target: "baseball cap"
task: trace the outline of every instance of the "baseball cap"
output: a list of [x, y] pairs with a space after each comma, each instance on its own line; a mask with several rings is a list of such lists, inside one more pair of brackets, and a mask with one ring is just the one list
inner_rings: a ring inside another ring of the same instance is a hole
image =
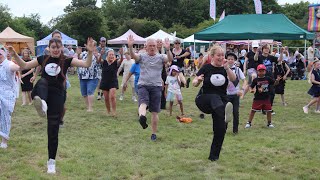
[[260, 70], [266, 70], [266, 66], [263, 64], [259, 64], [257, 67], [258, 72]]
[[100, 40], [101, 41], [106, 41], [106, 38], [105, 37], [101, 37]]
[[170, 68], [170, 70], [169, 74], [170, 76], [173, 70], [174, 70], [178, 72], [179, 72], [179, 70], [178, 66], [174, 65], [173, 64]]

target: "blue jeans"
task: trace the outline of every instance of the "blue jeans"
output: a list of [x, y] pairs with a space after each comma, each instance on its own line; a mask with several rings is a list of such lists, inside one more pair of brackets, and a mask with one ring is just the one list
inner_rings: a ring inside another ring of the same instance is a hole
[[87, 96], [94, 95], [95, 90], [98, 84], [99, 79], [80, 79], [80, 88], [82, 96], [85, 97]]

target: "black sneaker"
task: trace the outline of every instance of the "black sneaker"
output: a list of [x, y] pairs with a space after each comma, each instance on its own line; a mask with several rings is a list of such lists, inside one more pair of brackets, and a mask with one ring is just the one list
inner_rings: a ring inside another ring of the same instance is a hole
[[189, 86], [191, 79], [189, 77], [186, 82], [186, 88], [189, 88]]
[[266, 111], [262, 110], [262, 114], [265, 115], [266, 115]]
[[146, 122], [147, 122], [147, 120], [146, 116], [141, 115], [139, 118], [140, 125], [141, 125], [143, 129], [146, 129], [148, 126]]
[[157, 138], [156, 134], [152, 134], [151, 136], [151, 140], [154, 141], [156, 141]]
[[205, 116], [202, 112], [199, 117], [202, 119], [206, 118], [205, 117]]

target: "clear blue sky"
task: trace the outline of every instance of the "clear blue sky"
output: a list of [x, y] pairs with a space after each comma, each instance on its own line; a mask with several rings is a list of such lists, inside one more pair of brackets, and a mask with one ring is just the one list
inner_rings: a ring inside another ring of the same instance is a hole
[[[10, 9], [11, 15], [19, 17], [25, 15], [29, 15], [32, 13], [39, 13], [41, 17], [41, 21], [44, 23], [47, 23], [53, 18], [64, 13], [63, 10], [69, 3], [70, 5], [71, 0], [1, 0], [0, 3], [3, 4], [7, 5]], [[300, 2], [301, 0], [278, 0], [278, 3], [281, 5], [287, 3], [291, 3], [289, 4]], [[311, 3], [320, 3], [320, 0], [303, 0], [304, 1], [308, 1]], [[101, 0], [98, 0], [97, 7], [101, 6]]]

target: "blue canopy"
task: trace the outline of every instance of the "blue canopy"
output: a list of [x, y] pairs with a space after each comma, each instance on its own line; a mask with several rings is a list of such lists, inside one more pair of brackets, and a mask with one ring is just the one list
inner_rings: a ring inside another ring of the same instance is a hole
[[[41, 40], [37, 41], [37, 45], [36, 52], [37, 56], [42, 55], [44, 51], [44, 49], [48, 46], [49, 42], [52, 37], [52, 33], [50, 33], [50, 34]], [[70, 37], [58, 30], [54, 30], [57, 31], [59, 31], [61, 33], [62, 37], [62, 43], [65, 45], [73, 45], [77, 46], [78, 44], [77, 45], [78, 41]]]
[[[62, 43], [65, 45], [73, 45], [77, 46], [77, 40], [74, 39], [59, 31], [61, 33], [62, 37]], [[52, 33], [50, 34], [41, 40], [37, 41], [37, 46], [48, 45], [49, 43], [49, 41], [52, 37]], [[57, 31], [59, 30], [54, 30]]]

